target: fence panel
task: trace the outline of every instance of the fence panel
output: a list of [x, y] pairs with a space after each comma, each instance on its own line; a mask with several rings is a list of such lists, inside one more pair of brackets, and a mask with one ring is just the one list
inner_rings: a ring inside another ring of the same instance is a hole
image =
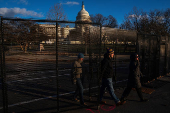
[[106, 48], [108, 47], [113, 49], [114, 51], [114, 59], [112, 60], [113, 64], [113, 66], [116, 78], [116, 82], [114, 82], [114, 88], [116, 88], [125, 87], [128, 78], [129, 68], [130, 58], [130, 54], [136, 52], [136, 44], [137, 36], [136, 31], [128, 31], [110, 28], [110, 30], [107, 30], [105, 27], [104, 29], [103, 27], [102, 32], [105, 35], [102, 38], [102, 47], [101, 45], [102, 51], [102, 59], [105, 52], [106, 52]]
[[141, 59], [141, 70], [145, 76], [146, 80], [150, 80], [168, 71], [169, 59], [169, 43], [166, 36], [165, 41], [166, 43], [161, 45], [163, 39], [156, 35], [148, 35], [140, 34], [136, 35], [136, 32], [132, 31], [127, 32], [123, 30], [117, 30], [110, 28], [110, 30], [103, 28], [99, 25], [96, 24], [60, 21], [35, 20], [13, 19], [4, 19], [1, 22], [0, 60], [1, 64], [0, 72], [1, 88], [0, 96], [4, 98], [0, 98], [0, 112], [39, 112], [43, 111], [50, 112], [66, 111], [78, 108], [79, 103], [73, 101], [76, 85], [72, 85], [72, 72], [74, 68], [73, 65], [76, 60], [78, 60], [77, 56], [80, 52], [84, 54], [84, 60], [82, 64], [82, 70], [84, 75], [84, 99], [90, 103], [91, 106], [96, 101], [99, 94], [99, 85], [100, 63], [103, 58], [106, 51], [106, 46], [115, 50], [115, 56], [113, 60], [114, 64], [115, 74], [117, 78], [116, 84], [114, 84], [114, 88], [119, 87], [125, 87], [128, 76], [130, 58], [130, 54], [134, 52], [138, 52]]
[[[50, 35], [46, 33], [45, 29], [41, 27], [39, 22], [30, 21], [26, 20], [21, 21], [11, 20], [4, 20], [3, 23], [4, 29], [3, 27], [4, 33], [4, 41], [3, 45], [5, 49], [5, 70], [7, 89], [6, 93], [7, 93], [6, 97], [8, 98], [8, 112], [28, 112], [30, 108], [33, 111], [42, 111], [47, 109], [52, 108], [57, 106], [56, 100], [57, 92], [56, 93], [57, 88], [56, 81], [56, 52], [55, 43], [50, 45], [46, 46], [43, 41], [49, 42], [49, 39], [53, 40], [57, 37], [53, 36], [47, 36]], [[49, 25], [53, 25], [54, 23], [48, 22]], [[2, 111], [4, 107], [1, 107], [0, 110]], [[47, 27], [49, 26], [44, 26]]]
[[141, 70], [147, 79], [147, 80], [151, 80], [159, 76], [160, 72], [159, 69], [160, 71], [160, 36], [154, 35], [148, 35], [142, 34], [138, 34], [139, 51], [139, 54], [141, 58]]
[[[61, 38], [58, 42], [58, 53], [59, 81], [59, 93], [61, 96], [59, 100], [60, 104], [60, 109], [61, 111], [70, 110], [74, 108], [72, 107], [78, 104], [77, 108], [80, 104], [72, 100], [74, 100], [74, 96], [76, 89], [76, 85], [73, 85], [71, 79], [72, 81], [72, 71], [74, 68], [74, 62], [78, 60], [78, 54], [83, 52], [84, 56], [84, 60], [82, 64], [82, 68], [83, 74], [82, 72], [82, 77], [84, 92], [84, 100], [85, 102], [89, 101], [94, 92], [96, 94], [98, 90], [98, 83], [97, 85], [98, 79], [98, 69], [99, 63], [100, 51], [100, 26], [95, 25], [91, 24], [86, 24], [80, 23], [82, 24], [72, 23], [59, 23], [58, 27], [61, 27], [58, 32], [61, 32], [70, 33], [66, 35], [61, 34]], [[79, 93], [77, 96], [78, 100], [79, 98]], [[96, 99], [98, 98], [94, 97], [96, 101]], [[71, 107], [70, 105], [71, 102]]]
[[[72, 64], [77, 60], [78, 53], [82, 53], [85, 55], [83, 67], [83, 72], [86, 72], [86, 76], [84, 80], [85, 98], [87, 100], [90, 93], [88, 93], [90, 88], [96, 87], [97, 83], [97, 74], [93, 75], [94, 72], [90, 69], [94, 68], [99, 69], [92, 65], [92, 60], [97, 59], [99, 63], [100, 51], [100, 37], [101, 35], [100, 26], [89, 24], [78, 23], [70, 22], [63, 22], [40, 20], [9, 19], [5, 19], [0, 27], [4, 26], [3, 29], [1, 41], [1, 52], [5, 54], [1, 54], [1, 65], [2, 91], [4, 102], [1, 102], [0, 110], [6, 112], [29, 112], [27, 111], [36, 112], [44, 111], [49, 112], [58, 112], [59, 110], [63, 111], [70, 108], [70, 103], [73, 105], [78, 104], [73, 101], [73, 94], [75, 90], [76, 86], [72, 85], [71, 78], [73, 66]], [[92, 79], [94, 84], [90, 86], [89, 83]], [[94, 53], [95, 58], [92, 58], [92, 53]], [[90, 37], [91, 38], [96, 39], [90, 41]], [[3, 38], [4, 42], [2, 42]]]

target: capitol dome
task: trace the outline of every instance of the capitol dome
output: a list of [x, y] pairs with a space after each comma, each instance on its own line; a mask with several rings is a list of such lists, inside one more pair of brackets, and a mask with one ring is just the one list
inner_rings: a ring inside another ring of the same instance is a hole
[[87, 22], [91, 22], [89, 14], [85, 9], [84, 7], [84, 3], [82, 3], [82, 7], [81, 11], [79, 11], [77, 16], [76, 19], [77, 22], [81, 22], [86, 21]]

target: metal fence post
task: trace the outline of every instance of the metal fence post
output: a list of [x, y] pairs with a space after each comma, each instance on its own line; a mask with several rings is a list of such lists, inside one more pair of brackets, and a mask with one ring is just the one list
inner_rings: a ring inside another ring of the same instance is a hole
[[58, 73], [58, 22], [56, 22], [56, 75], [57, 89], [57, 112], [59, 112], [59, 83], [58, 76], [59, 78]]
[[[117, 76], [117, 53], [116, 52], [118, 51], [115, 51], [117, 48], [117, 39], [115, 45], [115, 50], [114, 49], [115, 52], [115, 56], [114, 54], [115, 58], [114, 61], [115, 59], [115, 77], [118, 77]], [[118, 78], [116, 78], [116, 79], [117, 79]], [[115, 83], [116, 83], [116, 82], [115, 81]]]
[[170, 66], [170, 61], [169, 63], [170, 59], [170, 37], [168, 35], [168, 46], [167, 44], [168, 48], [167, 47], [168, 51], [167, 49], [168, 53], [168, 73], [170, 73], [170, 68], [169, 70]]
[[166, 37], [165, 41], [166, 39], [165, 44], [165, 70], [164, 75], [166, 75], [168, 71], [168, 37], [166, 35], [165, 39]]
[[[89, 75], [90, 73], [89, 82], [89, 101], [91, 101], [91, 85], [92, 73], [93, 73], [92, 70], [93, 66], [92, 68], [92, 63], [91, 50], [91, 39], [90, 38], [92, 37], [89, 37]], [[89, 33], [90, 35], [90, 30]]]
[[101, 44], [102, 31], [102, 24], [100, 22], [100, 42], [99, 46], [100, 44], [99, 51], [99, 64], [98, 75], [99, 73], [98, 78], [98, 95], [99, 93], [98, 98], [97, 109], [99, 109], [100, 105], [99, 103], [100, 99], [100, 75], [101, 77], [100, 73], [101, 75], [100, 71], [101, 73], [101, 67], [100, 69], [101, 65], [101, 46], [102, 42]]
[[139, 55], [139, 50], [138, 45], [139, 47], [138, 40], [139, 40], [138, 37], [138, 33], [137, 33], [136, 46], [136, 52], [139, 56], [140, 54]]
[[1, 16], [1, 49], [0, 47], [1, 51], [1, 56], [0, 54], [1, 58], [1, 73], [2, 85], [2, 89], [3, 103], [3, 107], [4, 113], [7, 113], [8, 111], [8, 104], [7, 89], [6, 78], [5, 63], [5, 56], [4, 41], [4, 35], [3, 37], [4, 33], [3, 19]]

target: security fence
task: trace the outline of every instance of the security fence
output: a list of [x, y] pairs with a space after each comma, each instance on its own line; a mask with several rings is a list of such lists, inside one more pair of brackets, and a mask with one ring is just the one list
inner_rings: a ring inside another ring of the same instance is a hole
[[[77, 58], [78, 53], [82, 53], [85, 55], [83, 67], [83, 72], [86, 72], [87, 77], [84, 81], [84, 89], [88, 92], [94, 87], [98, 86], [97, 81], [98, 74], [93, 75], [93, 69], [92, 62], [95, 66], [94, 60], [98, 62], [100, 61], [101, 51], [101, 25], [97, 24], [77, 22], [38, 20], [17, 19], [1, 18], [1, 84], [1, 88], [2, 88], [0, 96], [3, 97], [0, 103], [0, 112], [29, 112], [30, 107], [32, 112], [38, 111], [57, 112], [62, 111], [70, 104], [76, 105], [71, 99], [76, 87], [75, 85], [72, 85], [71, 78], [72, 65]], [[90, 93], [87, 93], [87, 99], [90, 94]]]
[[169, 63], [170, 46], [169, 46], [169, 37], [151, 35], [137, 34], [136, 31], [129, 31], [102, 27], [100, 24], [84, 22], [55, 21], [47, 20], [35, 20], [19, 19], [1, 18], [1, 32], [0, 49], [1, 75], [0, 77], [1, 81], [0, 85], [2, 90], [0, 92], [1, 99], [0, 100], [0, 112], [39, 112], [43, 111], [50, 112], [69, 111], [67, 110], [77, 109], [78, 104], [72, 100], [76, 86], [72, 84], [72, 74], [73, 64], [77, 59], [78, 53], [84, 53], [83, 74], [85, 75], [84, 82], [84, 99], [92, 105], [98, 101], [99, 87], [100, 64], [107, 47], [114, 49], [115, 53], [114, 62], [115, 75], [118, 81], [114, 82], [114, 87], [125, 87], [128, 76], [128, 72], [130, 59], [130, 54], [136, 52], [138, 53], [141, 59], [141, 69], [147, 80], [155, 78], [161, 75], [165, 75], [170, 71], [168, 67]]
[[142, 72], [145, 76], [147, 81], [150, 80], [157, 78], [157, 77], [165, 75], [170, 72], [169, 67], [168, 69], [169, 61], [169, 56], [170, 48], [169, 50], [170, 43], [169, 39], [170, 37], [164, 36], [154, 35], [142, 34], [138, 34], [137, 41], [138, 45], [137, 48], [139, 55], [141, 59], [141, 70]]

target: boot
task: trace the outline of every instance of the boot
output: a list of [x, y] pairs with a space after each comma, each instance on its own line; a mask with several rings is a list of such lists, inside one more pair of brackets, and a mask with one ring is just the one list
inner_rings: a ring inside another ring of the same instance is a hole
[[106, 101], [100, 101], [100, 104], [106, 104]]
[[80, 104], [81, 107], [87, 107], [89, 106], [85, 103]]
[[144, 102], [150, 101], [147, 99], [142, 99], [139, 101]]
[[122, 105], [126, 103], [125, 97], [124, 99], [123, 97], [120, 99], [121, 103], [120, 104]]

